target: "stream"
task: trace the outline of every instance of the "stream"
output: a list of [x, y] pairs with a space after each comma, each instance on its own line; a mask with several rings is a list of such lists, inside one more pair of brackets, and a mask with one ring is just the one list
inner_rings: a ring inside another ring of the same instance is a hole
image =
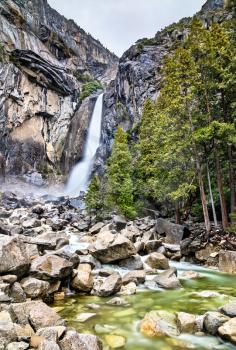
[[[171, 262], [171, 266], [177, 268], [179, 277], [183, 271], [194, 271], [200, 273], [200, 278], [196, 279], [181, 281], [183, 288], [176, 290], [162, 290], [164, 289], [152, 290], [148, 289], [140, 285], [136, 295], [121, 297], [127, 302], [128, 306], [117, 306], [105, 304], [114, 297], [102, 298], [96, 296], [80, 295], [73, 295], [65, 300], [56, 302], [53, 306], [63, 318], [67, 320], [69, 326], [76, 328], [80, 333], [91, 333], [97, 335], [102, 339], [104, 346], [104, 350], [108, 350], [113, 349], [107, 345], [107, 335], [118, 335], [126, 338], [126, 345], [120, 349], [127, 350], [175, 350], [186, 349], [209, 350], [225, 350], [236, 349], [236, 346], [223, 341], [219, 338], [211, 336], [199, 336], [188, 334], [182, 334], [176, 338], [149, 338], [140, 333], [139, 328], [139, 323], [144, 317], [146, 313], [155, 310], [164, 310], [172, 312], [186, 312], [201, 315], [208, 311], [213, 311], [236, 298], [236, 276], [222, 273], [221, 272], [186, 263]], [[85, 322], [81, 322], [78, 318], [81, 313], [96, 313], [95, 316]], [[96, 310], [92, 310], [87, 307], [87, 304], [96, 304], [101, 307]], [[121, 275], [128, 271], [119, 269]], [[116, 266], [110, 266], [111, 269], [116, 269]], [[207, 291], [212, 293], [203, 293], [203, 291]]]

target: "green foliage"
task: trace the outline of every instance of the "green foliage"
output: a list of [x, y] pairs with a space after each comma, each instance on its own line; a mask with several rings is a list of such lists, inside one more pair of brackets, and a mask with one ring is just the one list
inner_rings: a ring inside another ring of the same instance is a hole
[[88, 74], [86, 73], [81, 73], [80, 71], [76, 71], [74, 74], [74, 75], [79, 82], [83, 83], [87, 83], [95, 80]]
[[130, 154], [127, 140], [127, 136], [120, 126], [117, 130], [115, 137], [111, 156], [110, 156], [108, 165], [107, 170], [107, 187], [106, 202], [108, 207], [116, 210], [124, 215], [129, 218], [134, 218], [136, 214], [134, 202], [134, 190], [132, 178], [133, 171], [131, 154]]
[[46, 178], [53, 173], [53, 171], [51, 167], [45, 162], [39, 162], [36, 167], [37, 171], [42, 174], [43, 177]]
[[94, 80], [86, 83], [82, 86], [82, 92], [81, 90], [80, 100], [82, 101], [86, 98], [90, 96], [90, 95], [94, 93], [98, 90], [103, 88], [101, 83], [98, 81]]
[[102, 184], [98, 176], [94, 176], [91, 181], [89, 185], [88, 190], [85, 197], [85, 202], [87, 209], [91, 210], [94, 209], [98, 211], [100, 211], [104, 209], [104, 193], [102, 189]]

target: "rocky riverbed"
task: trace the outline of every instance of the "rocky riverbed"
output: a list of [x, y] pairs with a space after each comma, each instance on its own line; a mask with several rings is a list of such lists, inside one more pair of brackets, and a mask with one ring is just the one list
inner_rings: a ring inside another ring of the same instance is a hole
[[[114, 215], [100, 221], [95, 216], [73, 207], [73, 201], [66, 198], [51, 199], [47, 196], [33, 195], [20, 195], [7, 191], [1, 194], [0, 213], [0, 349], [4, 349], [79, 350], [94, 350], [120, 348], [129, 349], [233, 349], [236, 342], [236, 308], [235, 293], [236, 277], [204, 269], [197, 271], [193, 265], [186, 265], [185, 261], [196, 262], [229, 272], [235, 272], [236, 264], [233, 235], [223, 235], [221, 231], [213, 232], [207, 239], [202, 225], [191, 222], [186, 225], [177, 225], [160, 217], [155, 218], [147, 217], [129, 222], [118, 216]], [[134, 339], [134, 335], [139, 339], [138, 344]]]

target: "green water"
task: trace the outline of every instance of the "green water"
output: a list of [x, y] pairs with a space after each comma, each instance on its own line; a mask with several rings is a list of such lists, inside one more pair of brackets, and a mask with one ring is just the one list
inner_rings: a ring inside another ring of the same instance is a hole
[[[179, 290], [157, 290], [153, 291], [145, 289], [139, 290], [135, 296], [122, 297], [130, 304], [127, 306], [110, 306], [105, 303], [112, 298], [102, 298], [91, 296], [74, 296], [55, 304], [56, 309], [63, 318], [67, 320], [69, 325], [75, 328], [80, 332], [96, 334], [103, 340], [105, 350], [111, 349], [106, 343], [106, 335], [120, 335], [126, 338], [126, 345], [121, 349], [126, 350], [173, 350], [188, 349], [211, 350], [221, 350], [236, 349], [236, 346], [227, 343], [216, 337], [206, 336], [198, 336], [183, 334], [176, 339], [166, 338], [161, 339], [155, 338], [148, 338], [139, 332], [139, 324], [147, 312], [154, 310], [165, 310], [173, 312], [179, 311], [193, 313], [199, 315], [203, 314], [207, 311], [214, 310], [230, 301], [235, 300], [236, 296], [236, 275], [223, 274], [219, 272], [181, 264], [177, 265], [178, 272], [189, 269], [201, 273], [201, 278], [182, 282], [183, 288]], [[96, 316], [83, 323], [78, 322], [77, 317], [82, 313], [96, 313]], [[203, 291], [209, 291], [221, 293], [212, 297], [203, 297], [196, 294]], [[85, 305], [94, 303], [100, 305], [99, 310], [91, 310]], [[96, 333], [95, 328], [96, 325], [102, 326], [102, 334], [100, 333], [101, 329]]]

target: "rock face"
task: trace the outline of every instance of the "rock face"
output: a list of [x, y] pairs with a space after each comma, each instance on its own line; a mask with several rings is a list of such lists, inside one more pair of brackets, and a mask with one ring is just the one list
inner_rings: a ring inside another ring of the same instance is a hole
[[[102, 46], [102, 44], [84, 31], [71, 20], [66, 19], [51, 8], [45, 0], [30, 1], [12, 0], [2, 0], [0, 6], [0, 43], [4, 48], [0, 61], [0, 151], [7, 156], [7, 172], [20, 174], [29, 171], [34, 168], [35, 164], [40, 168], [44, 163], [49, 163], [53, 166], [59, 166], [62, 159], [66, 161], [64, 166], [69, 167], [80, 157], [85, 133], [87, 128], [94, 102], [87, 102], [80, 107], [79, 92], [85, 79], [89, 76], [93, 79], [97, 79], [104, 83], [109, 82], [113, 77], [118, 61], [117, 57]], [[79, 145], [77, 153], [75, 147], [68, 160], [67, 149], [71, 146], [75, 141], [75, 146]], [[69, 133], [73, 128], [73, 134]]]
[[30, 263], [28, 255], [27, 256], [26, 246], [20, 238], [16, 237], [9, 237], [4, 235], [0, 235], [0, 274], [9, 273], [17, 274], [18, 275], [22, 275], [28, 270]]

